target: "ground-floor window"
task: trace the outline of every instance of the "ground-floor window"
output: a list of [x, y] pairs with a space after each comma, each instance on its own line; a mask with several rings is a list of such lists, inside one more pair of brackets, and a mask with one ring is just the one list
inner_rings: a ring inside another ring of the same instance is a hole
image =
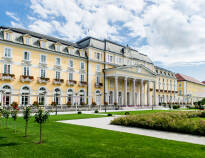
[[99, 90], [97, 90], [95, 95], [96, 97], [96, 104], [99, 105], [100, 105], [101, 101], [101, 94]]
[[68, 97], [67, 98], [67, 102], [70, 102], [72, 105], [73, 101], [73, 90], [71, 89], [69, 89], [67, 93]]
[[55, 101], [56, 105], [60, 105], [61, 104], [60, 100], [61, 96], [61, 90], [58, 88], [57, 87], [54, 91], [54, 103]]
[[10, 105], [11, 103], [11, 87], [7, 85], [3, 86], [3, 91], [4, 89], [5, 93], [3, 97], [3, 101], [4, 105]]
[[21, 94], [21, 104], [24, 106], [26, 106], [30, 104], [30, 88], [26, 86], [25, 85], [22, 89]]
[[42, 86], [39, 90], [39, 92], [38, 101], [40, 105], [45, 105], [45, 104], [46, 100], [45, 102], [46, 98], [46, 94], [47, 92], [45, 88], [43, 87]]
[[114, 92], [110, 91], [109, 96], [109, 104], [113, 104], [113, 93]]
[[84, 102], [85, 97], [84, 99], [85, 95], [85, 94], [84, 90], [80, 90], [79, 94], [79, 98], [80, 104], [81, 105], [86, 102]]

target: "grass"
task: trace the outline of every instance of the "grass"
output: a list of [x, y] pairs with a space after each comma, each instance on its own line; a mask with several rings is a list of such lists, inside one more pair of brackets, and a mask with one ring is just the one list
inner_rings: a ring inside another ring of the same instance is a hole
[[74, 125], [54, 122], [60, 120], [77, 119], [97, 117], [101, 117], [103, 116], [83, 114], [81, 115], [71, 114], [73, 115], [66, 115], [50, 116], [49, 121], [43, 125], [43, 144], [36, 144], [39, 140], [39, 125], [35, 123], [33, 117], [29, 123], [29, 135], [27, 138], [23, 137], [24, 133], [24, 127], [25, 123], [22, 118], [17, 118], [17, 134], [14, 134], [13, 129], [13, 121], [9, 118], [9, 129], [0, 128], [0, 158], [117, 158], [115, 157], [122, 158], [162, 158], [166, 157], [173, 158], [193, 158], [191, 157], [203, 158], [205, 154], [205, 146], [186, 143], [166, 140], [155, 138], [137, 135], [106, 130]]
[[108, 114], [109, 113], [115, 115], [125, 115], [125, 112], [129, 112], [131, 114], [129, 115], [143, 114], [148, 114], [148, 113], [152, 114], [153, 113], [163, 112], [167, 111], [165, 112], [170, 112], [174, 110], [139, 110], [137, 111], [126, 111], [112, 112], [103, 112], [101, 113]]

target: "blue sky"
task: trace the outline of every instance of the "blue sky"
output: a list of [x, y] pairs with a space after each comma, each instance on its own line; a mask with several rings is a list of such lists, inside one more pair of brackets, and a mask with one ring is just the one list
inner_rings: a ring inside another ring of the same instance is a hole
[[205, 80], [205, 52], [205, 15], [204, 11], [205, 7], [204, 0], [171, 0], [167, 1], [161, 0], [139, 0], [135, 1], [131, 0], [62, 0], [13, 0], [5, 1], [1, 0], [0, 16], [1, 20], [1, 25], [24, 28], [41, 33], [59, 37], [74, 42], [86, 36], [93, 36], [102, 39], [109, 39], [124, 45], [128, 45], [149, 56], [156, 65], [166, 68], [170, 70], [192, 76], [199, 80]]

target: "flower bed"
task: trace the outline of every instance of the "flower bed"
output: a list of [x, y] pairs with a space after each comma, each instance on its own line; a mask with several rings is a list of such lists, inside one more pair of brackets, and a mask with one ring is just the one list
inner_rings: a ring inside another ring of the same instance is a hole
[[170, 131], [184, 133], [199, 135], [205, 135], [205, 120], [201, 117], [205, 117], [205, 113], [203, 112], [165, 112], [163, 113], [148, 114], [136, 115], [129, 115], [125, 117], [123, 117], [115, 118], [111, 123], [111, 124], [127, 126], [132, 127], [137, 127], [153, 129], [160, 130]]

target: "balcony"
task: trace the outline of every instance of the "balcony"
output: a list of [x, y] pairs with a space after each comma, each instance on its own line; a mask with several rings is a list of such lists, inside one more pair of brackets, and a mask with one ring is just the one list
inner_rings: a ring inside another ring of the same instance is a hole
[[50, 78], [48, 78], [38, 77], [38, 83], [43, 83], [48, 84], [46, 83], [50, 82]]
[[31, 82], [35, 79], [34, 78], [33, 76], [29, 76], [21, 75], [20, 77], [20, 81], [23, 82]]
[[101, 88], [103, 85], [103, 83], [97, 83], [96, 81], [95, 86], [97, 88]]
[[58, 85], [62, 85], [60, 84], [64, 83], [64, 79], [53, 79], [53, 84]]
[[1, 73], [0, 78], [0, 80], [11, 81], [13, 81], [15, 79], [15, 75], [13, 74]]
[[80, 81], [79, 84], [80, 87], [85, 87], [87, 84], [88, 83], [84, 81]]
[[70, 86], [74, 86], [77, 82], [78, 81], [72, 80], [67, 80], [67, 85]]

